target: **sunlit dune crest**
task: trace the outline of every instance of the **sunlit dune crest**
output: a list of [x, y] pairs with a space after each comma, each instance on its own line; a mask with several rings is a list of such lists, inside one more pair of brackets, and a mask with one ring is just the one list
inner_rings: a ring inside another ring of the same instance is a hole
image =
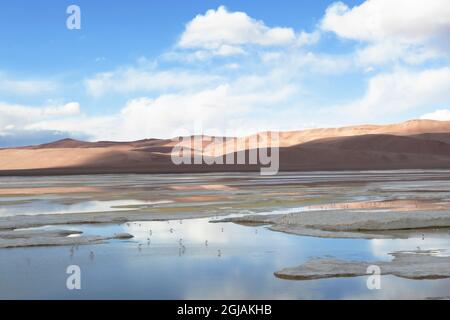
[[[387, 125], [366, 125], [337, 128], [314, 129], [279, 133], [276, 146], [268, 139], [268, 148], [280, 146], [280, 171], [309, 170], [349, 170], [394, 169], [419, 169], [450, 168], [450, 121], [413, 120], [404, 123]], [[258, 148], [258, 142], [266, 133], [238, 138], [228, 138], [204, 136], [194, 136], [201, 139], [200, 143], [192, 144], [194, 137], [182, 139], [165, 140], [151, 139], [129, 142], [87, 142], [68, 139], [42, 145], [0, 150], [0, 173], [27, 173], [28, 169], [35, 173], [56, 174], [109, 173], [161, 173], [194, 172], [237, 171], [253, 171], [260, 169], [250, 165], [186, 165], [178, 166], [171, 162], [171, 157], [175, 146], [182, 146], [192, 151], [192, 156], [196, 155], [221, 157], [236, 152]]]

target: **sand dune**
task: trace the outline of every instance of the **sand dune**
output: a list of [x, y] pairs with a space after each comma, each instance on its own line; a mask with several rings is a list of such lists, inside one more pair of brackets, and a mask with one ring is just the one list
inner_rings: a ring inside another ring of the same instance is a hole
[[[377, 125], [367, 125], [337, 128], [315, 129], [280, 133], [280, 162], [281, 170], [357, 170], [380, 169], [415, 169], [450, 168], [450, 122], [445, 122], [426, 120], [413, 120], [405, 123], [381, 126]], [[243, 165], [191, 165], [175, 166], [171, 160], [171, 153], [176, 142], [175, 140], [150, 139], [130, 142], [114, 142], [110, 141], [88, 142], [66, 139], [52, 143], [35, 146], [0, 150], [0, 175], [19, 174], [69, 174], [92, 173], [148, 173], [233, 171], [250, 171], [259, 170], [259, 166]], [[240, 149], [252, 149], [257, 147], [251, 143], [253, 137], [231, 138], [224, 144], [214, 141], [214, 137], [203, 137], [202, 143], [198, 146], [193, 147], [196, 153], [211, 155], [211, 146], [220, 151], [216, 155], [226, 154], [226, 143], [240, 145]]]

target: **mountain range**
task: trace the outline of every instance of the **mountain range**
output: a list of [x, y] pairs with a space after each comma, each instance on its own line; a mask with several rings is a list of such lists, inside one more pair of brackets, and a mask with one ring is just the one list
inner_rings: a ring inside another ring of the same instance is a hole
[[[418, 169], [450, 169], [450, 121], [412, 120], [400, 124], [382, 125], [366, 125], [337, 128], [314, 129], [279, 133], [280, 157], [280, 171], [371, 170]], [[40, 175], [65, 174], [139, 173], [178, 173], [259, 171], [260, 165], [175, 165], [170, 158], [178, 139], [150, 139], [128, 142], [115, 142], [111, 141], [89, 142], [67, 139], [51, 143], [24, 147], [0, 149], [0, 175]], [[200, 148], [192, 149], [193, 153], [209, 157], [212, 144], [225, 155], [229, 143], [243, 146], [247, 151], [256, 148], [251, 142], [253, 137], [229, 138], [223, 143], [216, 137], [201, 136], [202, 142]]]

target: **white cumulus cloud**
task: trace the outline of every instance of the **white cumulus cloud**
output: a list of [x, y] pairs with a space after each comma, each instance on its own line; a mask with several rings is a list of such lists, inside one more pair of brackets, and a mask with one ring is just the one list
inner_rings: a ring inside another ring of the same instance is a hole
[[287, 46], [302, 46], [314, 44], [318, 42], [320, 38], [320, 32], [316, 30], [311, 33], [303, 31], [297, 33], [293, 28], [287, 27], [269, 27], [263, 21], [257, 20], [251, 17], [244, 12], [230, 12], [224, 6], [220, 6], [217, 10], [209, 10], [204, 14], [198, 15], [186, 25], [186, 27], [177, 44], [177, 48], [182, 49], [191, 49], [196, 51], [187, 55], [189, 60], [204, 60], [212, 56], [228, 56], [241, 55], [245, 54], [247, 46], [264, 47]]
[[33, 107], [20, 105], [9, 104], [0, 102], [0, 132], [7, 130], [22, 129], [39, 121], [54, 119], [62, 119], [75, 116], [80, 114], [80, 107], [78, 103], [74, 102], [62, 105], [54, 106]]
[[440, 109], [433, 112], [429, 113], [428, 113], [422, 116], [421, 119], [433, 120], [444, 121], [450, 121], [450, 110], [446, 109]]
[[216, 10], [208, 10], [205, 15], [199, 15], [187, 24], [186, 28], [179, 41], [178, 46], [185, 48], [199, 48], [218, 49], [225, 45], [232, 46], [237, 46], [245, 44], [270, 45], [281, 45], [293, 42], [295, 39], [295, 33], [293, 29], [277, 27], [273, 28], [268, 27], [261, 21], [256, 20], [250, 17], [244, 12], [229, 12], [223, 5]]
[[442, 36], [449, 37], [448, 33], [450, 26], [450, 7], [447, 0], [431, 0], [427, 1], [421, 0], [368, 0], [361, 4], [351, 9], [345, 3], [339, 2], [332, 5], [327, 9], [326, 14], [322, 22], [322, 28], [329, 31], [332, 31], [344, 38], [369, 41], [383, 40], [389, 38], [393, 38], [403, 42], [413, 43], [422, 42], [438, 36]]
[[365, 94], [362, 98], [348, 104], [336, 106], [335, 111], [357, 121], [376, 120], [382, 120], [387, 117], [420, 108], [431, 107], [450, 101], [450, 68], [444, 67], [436, 69], [429, 69], [421, 71], [416, 71], [400, 70], [390, 73], [374, 75], [369, 81], [367, 89]]
[[0, 73], [0, 92], [11, 94], [29, 95], [33, 95], [52, 92], [56, 90], [57, 86], [54, 82], [46, 80], [40, 80], [18, 79], [12, 79], [4, 74]]
[[416, 64], [434, 58], [447, 49], [450, 38], [450, 7], [447, 0], [432, 0], [428, 1], [420, 0], [367, 0], [360, 5], [350, 8], [342, 2], [335, 3], [328, 8], [321, 24], [321, 30], [333, 32], [342, 38], [356, 40], [368, 43], [368, 47], [358, 51], [360, 62], [379, 64], [402, 58], [406, 63]]
[[196, 86], [209, 84], [218, 78], [212, 75], [192, 72], [185, 70], [163, 70], [149, 69], [145, 67], [121, 67], [114, 70], [96, 74], [89, 78], [85, 79], [84, 83], [88, 93], [93, 96], [99, 97], [107, 93], [122, 93], [124, 94], [138, 92], [177, 90], [189, 88], [195, 88]]

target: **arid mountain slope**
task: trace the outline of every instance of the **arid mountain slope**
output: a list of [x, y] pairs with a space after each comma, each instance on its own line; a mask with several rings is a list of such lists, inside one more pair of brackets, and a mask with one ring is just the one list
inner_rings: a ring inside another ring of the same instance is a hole
[[[317, 129], [280, 133], [280, 170], [359, 170], [382, 169], [413, 169], [450, 168], [450, 122], [444, 122], [425, 120], [413, 120], [401, 124], [381, 126], [369, 125], [338, 128]], [[67, 139], [52, 143], [36, 146], [0, 150], [0, 175], [23, 174], [70, 174], [93, 173], [159, 173], [182, 172], [244, 171], [259, 170], [260, 166], [248, 165], [189, 165], [175, 166], [171, 160], [171, 152], [178, 141], [153, 139], [130, 142], [86, 142]], [[221, 150], [220, 154], [226, 154], [225, 146], [210, 137], [203, 137], [203, 142], [193, 148], [197, 154], [211, 155], [209, 147], [214, 146]], [[255, 149], [256, 145], [248, 143], [252, 137], [232, 138], [225, 143], [240, 143], [246, 150]]]

